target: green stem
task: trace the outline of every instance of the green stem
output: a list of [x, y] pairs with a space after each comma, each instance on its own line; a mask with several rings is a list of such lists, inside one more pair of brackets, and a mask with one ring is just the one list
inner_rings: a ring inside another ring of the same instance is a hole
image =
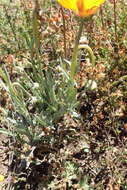
[[123, 83], [126, 79], [127, 81], [127, 75], [120, 77], [118, 80], [112, 83], [112, 86], [115, 86], [119, 84], [119, 83]]
[[90, 58], [90, 59], [92, 66], [95, 66], [95, 57], [93, 52], [91, 48], [91, 47], [86, 44], [82, 44], [78, 46], [78, 49], [86, 49], [88, 51]]
[[75, 41], [75, 44], [72, 57], [71, 66], [71, 70], [70, 74], [71, 78], [74, 78], [76, 68], [77, 62], [77, 55], [79, 42], [83, 29], [83, 27], [84, 19], [81, 19], [81, 20], [78, 33]]

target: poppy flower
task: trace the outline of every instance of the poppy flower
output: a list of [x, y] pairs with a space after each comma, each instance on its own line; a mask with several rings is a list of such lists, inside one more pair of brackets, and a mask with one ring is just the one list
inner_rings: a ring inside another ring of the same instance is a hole
[[76, 11], [76, 14], [82, 17], [86, 17], [91, 15], [95, 13], [102, 3], [104, 3], [105, 0], [56, 0], [65, 8], [70, 9], [74, 11], [75, 13]]

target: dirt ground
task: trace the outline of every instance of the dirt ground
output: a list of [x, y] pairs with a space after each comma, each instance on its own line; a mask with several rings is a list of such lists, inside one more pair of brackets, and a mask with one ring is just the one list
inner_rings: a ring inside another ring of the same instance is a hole
[[[6, 146], [5, 148], [4, 143], [8, 142], [7, 141], [7, 139], [5, 135], [1, 134], [0, 135], [0, 174], [6, 176], [7, 172], [7, 166], [5, 165], [6, 161], [6, 157], [5, 152]], [[0, 190], [5, 190], [4, 185], [5, 185], [5, 181], [1, 182], [0, 183]]]

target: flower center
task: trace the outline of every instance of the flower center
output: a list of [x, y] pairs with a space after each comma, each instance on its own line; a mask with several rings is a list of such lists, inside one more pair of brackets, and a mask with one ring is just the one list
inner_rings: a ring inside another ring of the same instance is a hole
[[77, 0], [77, 7], [79, 12], [84, 12], [84, 0]]

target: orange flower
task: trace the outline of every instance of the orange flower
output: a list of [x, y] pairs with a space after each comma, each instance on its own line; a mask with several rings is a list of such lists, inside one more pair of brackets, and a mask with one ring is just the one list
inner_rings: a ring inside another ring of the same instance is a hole
[[105, 0], [57, 0], [62, 6], [68, 9], [70, 9], [77, 13], [79, 16], [86, 17], [95, 13], [102, 3], [104, 3]]

